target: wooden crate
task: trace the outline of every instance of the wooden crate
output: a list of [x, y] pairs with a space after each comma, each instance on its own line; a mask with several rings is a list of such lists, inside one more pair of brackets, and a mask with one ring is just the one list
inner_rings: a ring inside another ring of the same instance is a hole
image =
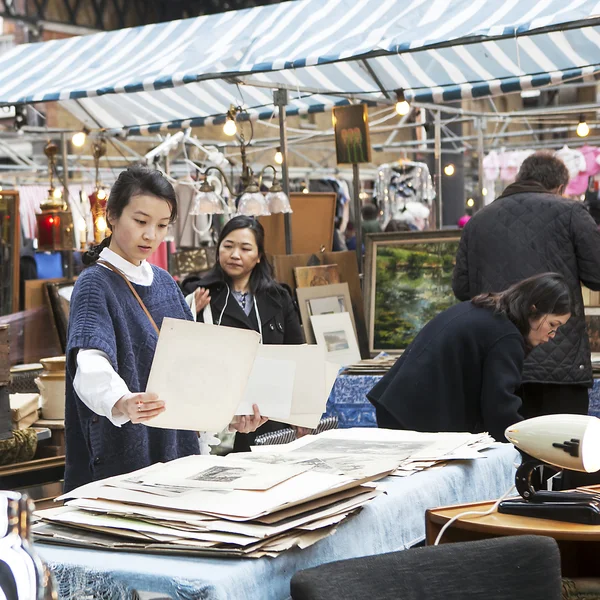
[[10, 380], [10, 347], [8, 339], [8, 325], [0, 325], [0, 385], [8, 383]]

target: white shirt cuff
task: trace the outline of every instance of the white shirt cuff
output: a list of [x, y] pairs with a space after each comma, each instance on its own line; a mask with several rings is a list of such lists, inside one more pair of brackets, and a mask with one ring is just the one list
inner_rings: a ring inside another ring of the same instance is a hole
[[106, 353], [96, 349], [80, 349], [77, 355], [77, 368], [73, 383], [74, 389], [78, 396], [87, 407], [98, 415], [105, 417], [114, 425], [119, 427], [131, 420], [125, 415], [113, 416], [112, 409], [119, 399], [130, 392], [126, 384], [114, 369]]

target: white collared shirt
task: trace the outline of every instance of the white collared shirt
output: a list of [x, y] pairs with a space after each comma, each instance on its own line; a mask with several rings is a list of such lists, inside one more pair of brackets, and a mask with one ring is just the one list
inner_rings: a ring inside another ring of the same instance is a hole
[[[77, 368], [73, 383], [74, 388], [78, 396], [87, 407], [98, 415], [108, 418], [114, 425], [119, 427], [130, 420], [125, 415], [113, 416], [112, 411], [115, 404], [124, 395], [130, 393], [127, 385], [113, 368], [107, 355], [103, 351], [95, 349], [80, 349], [77, 355]], [[151, 265], [145, 260], [137, 267], [108, 248], [104, 248], [99, 256], [119, 269], [132, 283], [144, 286], [152, 285], [153, 273]]]

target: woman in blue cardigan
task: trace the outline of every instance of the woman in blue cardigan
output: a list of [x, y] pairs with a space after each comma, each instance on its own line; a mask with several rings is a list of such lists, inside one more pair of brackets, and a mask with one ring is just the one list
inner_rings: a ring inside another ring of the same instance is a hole
[[525, 354], [554, 339], [560, 326], [569, 321], [571, 310], [571, 298], [568, 286], [562, 275], [555, 273], [544, 273], [519, 282], [501, 293], [481, 295], [453, 306], [439, 314], [422, 329], [393, 367], [367, 395], [375, 407], [379, 427], [430, 432], [447, 431], [479, 433], [487, 430], [496, 440], [505, 441], [504, 432], [507, 427], [522, 419], [520, 414], [521, 400], [515, 392], [521, 384], [521, 375]]
[[[177, 217], [177, 200], [172, 186], [159, 171], [134, 166], [120, 174], [110, 193], [106, 210], [111, 236], [83, 257], [88, 266], [77, 280], [71, 300], [67, 345], [65, 426], [66, 444], [65, 492], [90, 482], [200, 452], [201, 448], [197, 432], [147, 427], [143, 425], [165, 410], [164, 403], [154, 394], [145, 392], [161, 323], [165, 317], [194, 320], [178, 286], [169, 273], [148, 263], [147, 259], [165, 238], [168, 225]], [[242, 418], [229, 428], [246, 433], [254, 431], [266, 421], [254, 406], [254, 415]]]

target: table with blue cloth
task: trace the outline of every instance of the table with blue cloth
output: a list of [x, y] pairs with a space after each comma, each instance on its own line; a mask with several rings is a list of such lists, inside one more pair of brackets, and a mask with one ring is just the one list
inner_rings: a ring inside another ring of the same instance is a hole
[[429, 508], [494, 499], [504, 494], [514, 482], [514, 464], [518, 454], [512, 445], [504, 444], [485, 452], [485, 458], [454, 462], [444, 467], [427, 470], [408, 477], [388, 477], [381, 481], [387, 492], [365, 506], [363, 510], [340, 525], [336, 533], [303, 550], [288, 551], [275, 558], [249, 559], [229, 559], [160, 555], [78, 548], [36, 543], [36, 547], [55, 575], [59, 585], [59, 598], [78, 600], [89, 597], [117, 600], [134, 598], [136, 591], [148, 591], [181, 599], [201, 598], [206, 600], [282, 600], [289, 597], [289, 580], [296, 571], [335, 560], [401, 550], [425, 539], [425, 511]]
[[[359, 427], [377, 427], [374, 408], [365, 396], [381, 378], [381, 375], [358, 375], [340, 374], [337, 378], [327, 403], [326, 416], [336, 416], [338, 420], [338, 427], [342, 428]], [[600, 418], [600, 379], [595, 379], [593, 386], [589, 391], [589, 414]]]

